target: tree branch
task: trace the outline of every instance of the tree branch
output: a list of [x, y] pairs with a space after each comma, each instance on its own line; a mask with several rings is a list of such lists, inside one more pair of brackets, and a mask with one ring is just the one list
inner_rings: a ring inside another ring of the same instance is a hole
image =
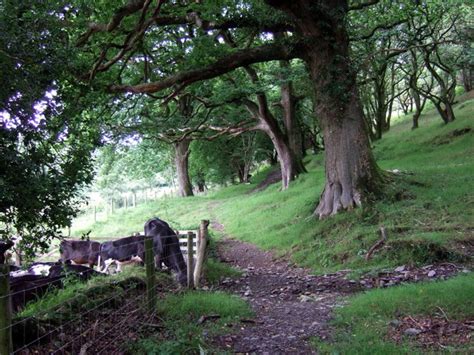
[[357, 37], [350, 38], [351, 41], [356, 41], [365, 40], [370, 38], [374, 35], [376, 31], [381, 30], [387, 30], [392, 29], [397, 26], [408, 21], [408, 19], [401, 19], [393, 23], [387, 24], [380, 24], [372, 29], [370, 32], [365, 35], [364, 35]]
[[130, 0], [127, 4], [121, 7], [117, 10], [112, 18], [108, 24], [89, 23], [89, 28], [87, 32], [80, 36], [76, 44], [79, 47], [83, 45], [87, 42], [91, 35], [97, 32], [110, 32], [117, 28], [120, 24], [124, 17], [128, 16], [140, 10], [144, 7], [145, 0]]
[[112, 92], [150, 93], [157, 92], [171, 87], [177, 84], [184, 87], [196, 82], [216, 77], [242, 67], [252, 64], [271, 60], [288, 59], [292, 59], [300, 56], [300, 46], [296, 45], [291, 47], [280, 44], [271, 44], [249, 49], [241, 50], [220, 59], [208, 66], [203, 68], [186, 71], [164, 78], [160, 81], [135, 85], [113, 85], [108, 88]]
[[369, 1], [360, 3], [349, 6], [349, 11], [360, 10], [364, 9], [365, 8], [376, 4], [380, 2], [380, 0], [371, 0]]

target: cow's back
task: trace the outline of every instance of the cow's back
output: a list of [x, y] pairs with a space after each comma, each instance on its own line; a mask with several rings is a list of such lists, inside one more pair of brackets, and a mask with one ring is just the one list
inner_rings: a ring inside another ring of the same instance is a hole
[[79, 264], [83, 264], [88, 263], [92, 265], [96, 263], [99, 255], [100, 249], [101, 244], [96, 241], [74, 240], [63, 240], [60, 244], [60, 256], [62, 261], [66, 261], [70, 260], [74, 262]]
[[102, 243], [101, 252], [101, 258], [105, 259], [111, 259], [121, 261], [129, 259], [134, 256], [138, 256], [143, 259], [144, 247], [144, 236], [132, 236], [119, 239], [112, 241]]

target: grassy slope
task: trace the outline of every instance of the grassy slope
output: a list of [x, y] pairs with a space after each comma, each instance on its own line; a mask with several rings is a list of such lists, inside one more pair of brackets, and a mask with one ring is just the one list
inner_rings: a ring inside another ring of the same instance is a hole
[[[387, 334], [393, 320], [407, 316], [429, 316], [442, 315], [451, 320], [457, 320], [474, 319], [474, 274], [470, 273], [442, 282], [429, 282], [385, 289], [379, 289], [357, 295], [351, 299], [349, 305], [336, 310], [336, 317], [333, 323], [335, 330], [334, 337], [330, 343], [322, 342], [315, 339], [314, 345], [320, 353], [345, 354], [412, 354], [426, 353], [427, 351], [416, 346], [407, 335], [401, 344], [396, 344], [387, 339]], [[472, 353], [474, 343], [471, 339], [471, 344], [465, 345], [457, 349], [462, 353]], [[454, 350], [460, 344], [450, 344], [450, 350]]]
[[[276, 183], [263, 193], [241, 196], [230, 196], [224, 200], [218, 214], [229, 233], [245, 240], [254, 242], [265, 248], [275, 248], [284, 252], [290, 252], [297, 263], [310, 267], [317, 271], [324, 271], [341, 268], [370, 268], [403, 263], [411, 261], [430, 262], [445, 249], [461, 251], [459, 243], [467, 239], [473, 242], [474, 182], [474, 123], [473, 116], [474, 100], [457, 107], [458, 120], [450, 125], [443, 125], [434, 110], [422, 116], [420, 129], [411, 132], [409, 120], [401, 120], [375, 147], [375, 154], [381, 168], [407, 170], [414, 173], [394, 185], [394, 191], [405, 190], [402, 201], [381, 201], [371, 208], [343, 214], [320, 222], [309, 217], [315, 207], [315, 202], [323, 186], [323, 166], [320, 157], [310, 161], [310, 172], [294, 183], [288, 191], [280, 192]], [[377, 232], [380, 225], [386, 225], [392, 249], [376, 255], [371, 263], [367, 264], [362, 256], [378, 238]], [[470, 133], [454, 138], [449, 138], [450, 132], [466, 127], [473, 129]]]
[[[374, 152], [382, 169], [397, 169], [414, 173], [397, 179], [390, 189], [390, 194], [399, 198], [390, 198], [377, 202], [374, 206], [319, 221], [311, 217], [325, 180], [322, 156], [309, 157], [307, 165], [310, 171], [295, 181], [287, 191], [279, 191], [279, 184], [272, 185], [262, 193], [247, 194], [263, 177], [265, 172], [258, 176], [252, 185], [231, 186], [204, 197], [162, 200], [139, 206], [135, 209], [119, 210], [106, 221], [73, 228], [73, 235], [79, 235], [90, 228], [92, 238], [108, 238], [126, 235], [132, 232], [141, 231], [147, 218], [158, 216], [170, 222], [174, 229], [196, 228], [201, 219], [216, 217], [226, 226], [226, 232], [238, 238], [252, 242], [264, 248], [272, 248], [283, 254], [290, 254], [296, 263], [312, 268], [316, 273], [345, 268], [364, 270], [413, 262], [427, 263], [440, 259], [458, 259], [464, 248], [474, 243], [474, 180], [472, 176], [474, 172], [474, 99], [457, 105], [456, 109], [457, 121], [445, 126], [434, 110], [422, 115], [420, 122], [421, 128], [412, 132], [409, 117], [400, 119], [380, 142], [376, 142]], [[373, 260], [367, 264], [363, 257], [372, 244], [379, 238], [378, 231], [381, 225], [386, 225], [390, 247], [375, 254]], [[471, 132], [452, 138], [452, 131], [471, 127]]]
[[[72, 231], [76, 236], [90, 229], [92, 238], [103, 239], [125, 235], [142, 230], [145, 220], [156, 215], [168, 221], [177, 229], [197, 228], [200, 219], [217, 218], [226, 226], [226, 232], [236, 237], [291, 256], [296, 263], [312, 268], [316, 272], [326, 272], [347, 267], [360, 272], [409, 263], [426, 263], [445, 259], [460, 260], [465, 251], [474, 246], [474, 158], [474, 99], [456, 106], [457, 121], [444, 126], [435, 111], [429, 111], [420, 118], [421, 128], [412, 132], [409, 117], [399, 119], [381, 141], [375, 143], [374, 152], [382, 169], [397, 169], [410, 172], [392, 183], [387, 199], [378, 202], [373, 206], [319, 221], [311, 217], [324, 182], [323, 159], [319, 156], [307, 158], [309, 173], [302, 176], [287, 191], [279, 192], [279, 184], [272, 185], [266, 191], [255, 194], [246, 194], [264, 177], [265, 172], [255, 177], [253, 184], [228, 187], [204, 197], [164, 200], [142, 205], [134, 209], [120, 210], [105, 222], [91, 224], [84, 218]], [[433, 314], [439, 305], [452, 319], [472, 317], [474, 284], [473, 274], [446, 281], [397, 287], [367, 292], [354, 297], [346, 307], [336, 309], [334, 343], [314, 342], [321, 352], [340, 353], [415, 353], [420, 351], [407, 342], [397, 345], [387, 341], [385, 336], [389, 321], [401, 315]], [[186, 323], [186, 319], [174, 319], [170, 313], [166, 318], [171, 333], [182, 327], [197, 337], [180, 345], [172, 340], [164, 343], [157, 339], [145, 339], [141, 344], [135, 344], [137, 352], [153, 353], [164, 350], [189, 349], [203, 344], [199, 329], [192, 329], [194, 322]], [[376, 253], [370, 262], [365, 261], [364, 254], [378, 238], [377, 232], [382, 224], [387, 227], [389, 247]], [[452, 132], [469, 127], [470, 133], [453, 137]], [[176, 308], [187, 303], [187, 299], [177, 300]], [[237, 306], [235, 314], [246, 313]], [[177, 333], [170, 338], [180, 339]]]

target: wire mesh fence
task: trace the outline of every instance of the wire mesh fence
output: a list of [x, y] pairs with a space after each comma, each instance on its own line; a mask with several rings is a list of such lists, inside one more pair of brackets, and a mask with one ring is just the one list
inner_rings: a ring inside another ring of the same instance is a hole
[[[197, 254], [205, 252], [207, 225], [206, 232], [202, 233], [187, 231], [172, 242], [166, 244], [161, 251], [157, 249], [151, 237], [144, 237], [131, 243], [121, 244], [122, 250], [130, 250], [129, 254], [122, 254], [122, 261], [128, 260], [135, 256], [138, 246], [143, 249], [143, 261], [145, 265], [146, 278], [130, 277], [119, 281], [113, 278], [108, 282], [100, 282], [94, 287], [79, 289], [84, 291], [71, 295], [66, 292], [67, 298], [56, 302], [42, 301], [41, 296], [53, 294], [53, 289], [68, 290], [72, 273], [77, 276], [72, 265], [49, 263], [50, 269], [40, 275], [23, 274], [24, 282], [20, 283], [18, 277], [11, 277], [8, 265], [0, 264], [0, 354], [59, 354], [112, 353], [118, 350], [126, 339], [137, 339], [146, 333], [147, 324], [155, 324], [157, 320], [157, 296], [163, 285], [156, 284], [155, 262], [163, 263], [176, 272], [186, 272], [189, 287], [200, 277], [201, 269], [193, 267], [201, 257]], [[30, 304], [31, 300], [35, 301], [36, 309], [25, 313], [25, 305]], [[185, 268], [173, 264], [177, 260], [185, 261]], [[90, 276], [101, 274], [92, 270]], [[58, 272], [54, 267], [61, 267], [63, 272]]]

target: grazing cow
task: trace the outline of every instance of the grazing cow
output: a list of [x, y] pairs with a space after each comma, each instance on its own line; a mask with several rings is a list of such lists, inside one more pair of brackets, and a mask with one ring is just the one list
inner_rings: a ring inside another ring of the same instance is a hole
[[102, 243], [100, 250], [100, 257], [101, 271], [106, 272], [112, 263], [117, 263], [117, 272], [121, 272], [121, 265], [134, 262], [142, 262], [144, 259], [144, 236], [132, 236]]
[[144, 230], [146, 236], [153, 237], [153, 247], [154, 249], [156, 266], [160, 269], [162, 262], [169, 268], [176, 272], [178, 281], [182, 285], [186, 285], [187, 281], [187, 267], [182, 254], [179, 244], [179, 240], [176, 234], [167, 223], [155, 217], [149, 220], [145, 223]]
[[65, 262], [70, 261], [76, 264], [88, 264], [92, 268], [93, 266], [98, 264], [98, 259], [100, 251], [101, 244], [96, 241], [70, 240], [63, 240], [60, 244], [60, 249], [61, 261]]

